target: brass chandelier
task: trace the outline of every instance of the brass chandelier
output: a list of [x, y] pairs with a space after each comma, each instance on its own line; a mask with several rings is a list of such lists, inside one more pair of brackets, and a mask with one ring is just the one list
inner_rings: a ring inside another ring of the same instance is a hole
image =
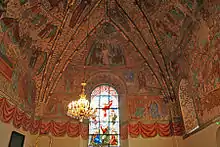
[[81, 97], [76, 101], [73, 101], [68, 104], [67, 116], [77, 119], [79, 119], [81, 123], [84, 119], [88, 119], [95, 116], [96, 110], [96, 108], [91, 106], [90, 102], [86, 99], [85, 89], [86, 83], [81, 83], [81, 84], [83, 88], [82, 87], [82, 92], [79, 96]]

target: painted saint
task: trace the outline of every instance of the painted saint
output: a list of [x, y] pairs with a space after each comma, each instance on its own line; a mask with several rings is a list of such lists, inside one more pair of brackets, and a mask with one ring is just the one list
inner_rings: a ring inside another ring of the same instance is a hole
[[146, 82], [146, 77], [144, 71], [140, 71], [138, 75], [138, 76], [139, 90], [142, 91], [144, 91], [146, 88], [147, 87]]
[[158, 104], [156, 102], [152, 102], [150, 105], [149, 111], [152, 118], [155, 119], [160, 118], [159, 109]]
[[90, 52], [88, 60], [89, 63], [86, 64], [93, 65], [123, 65], [125, 64], [125, 60], [124, 56], [123, 51], [120, 47], [119, 45], [115, 45], [109, 44], [107, 45], [103, 43], [98, 42], [94, 44]]

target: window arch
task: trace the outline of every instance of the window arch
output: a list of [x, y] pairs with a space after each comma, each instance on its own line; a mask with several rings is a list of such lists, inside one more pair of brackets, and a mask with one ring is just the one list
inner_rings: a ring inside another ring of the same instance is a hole
[[120, 145], [120, 139], [119, 118], [119, 103], [118, 94], [116, 90], [112, 87], [108, 85], [100, 85], [93, 90], [91, 96], [91, 105], [93, 105], [97, 108], [96, 116], [90, 119], [89, 124], [89, 138], [88, 145], [89, 147], [100, 146], [111, 147], [115, 146], [119, 147]]

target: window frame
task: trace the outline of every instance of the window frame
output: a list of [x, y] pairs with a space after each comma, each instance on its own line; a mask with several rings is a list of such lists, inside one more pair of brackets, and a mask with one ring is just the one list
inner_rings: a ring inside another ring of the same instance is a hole
[[[120, 96], [118, 92], [115, 87], [110, 84], [106, 83], [102, 83], [104, 84], [100, 84], [96, 86], [91, 90], [90, 97], [90, 103], [92, 103], [92, 98], [95, 98], [97, 95], [99, 98], [99, 107], [97, 108], [95, 108], [101, 110], [100, 104], [101, 96], [115, 96], [117, 99], [117, 103], [118, 101], [117, 107], [114, 107], [107, 110], [116, 110], [119, 112], [115, 114], [118, 114], [118, 120], [115, 122], [118, 123], [118, 127], [117, 125], [118, 130], [118, 134], [111, 134], [109, 133], [104, 135], [106, 135], [108, 136], [115, 135], [119, 137], [118, 141], [119, 145], [111, 145], [109, 144], [104, 146], [107, 147], [120, 147], [121, 145], [120, 132], [121, 134], [120, 127]], [[110, 94], [106, 95], [102, 95], [101, 92], [95, 96], [93, 97], [92, 95], [95, 89], [100, 88], [100, 92], [102, 86], [106, 86], [110, 89], [111, 87], [116, 93], [116, 95], [112, 95]], [[89, 145], [90, 141], [90, 136], [92, 136], [96, 134], [90, 134], [90, 125], [91, 121], [89, 118], [89, 136], [88, 143], [88, 147], [92, 147]], [[105, 122], [100, 120], [100, 117], [99, 118], [98, 122], [99, 124], [100, 127], [100, 123]], [[108, 120], [108, 122], [107, 120], [108, 125], [113, 121]], [[100, 135], [103, 135], [103, 134], [100, 134], [100, 131], [99, 134], [96, 135]], [[99, 112], [99, 116], [100, 116], [100, 114]]]

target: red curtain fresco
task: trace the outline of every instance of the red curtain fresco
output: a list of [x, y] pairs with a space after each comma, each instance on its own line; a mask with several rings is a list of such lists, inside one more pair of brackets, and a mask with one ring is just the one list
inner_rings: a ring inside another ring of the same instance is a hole
[[[88, 125], [83, 124], [79, 123], [63, 122], [54, 122], [56, 121], [45, 122], [41, 120], [35, 120], [31, 118], [26, 114], [15, 106], [8, 102], [6, 98], [0, 98], [0, 120], [5, 123], [12, 123], [16, 129], [22, 128], [24, 131], [28, 131], [32, 134], [46, 134], [50, 133], [54, 136], [59, 137], [66, 135], [70, 137], [76, 137], [80, 136], [84, 139], [88, 139]], [[144, 138], [150, 137], [154, 137], [159, 134], [160, 136], [165, 137], [171, 136], [174, 135], [181, 136], [183, 131], [183, 126], [180, 124], [157, 124], [159, 123], [151, 124], [145, 124], [141, 122], [138, 122], [134, 124], [126, 124], [121, 126], [121, 139], [124, 140], [128, 138], [128, 134], [132, 137], [137, 137], [140, 135]]]

